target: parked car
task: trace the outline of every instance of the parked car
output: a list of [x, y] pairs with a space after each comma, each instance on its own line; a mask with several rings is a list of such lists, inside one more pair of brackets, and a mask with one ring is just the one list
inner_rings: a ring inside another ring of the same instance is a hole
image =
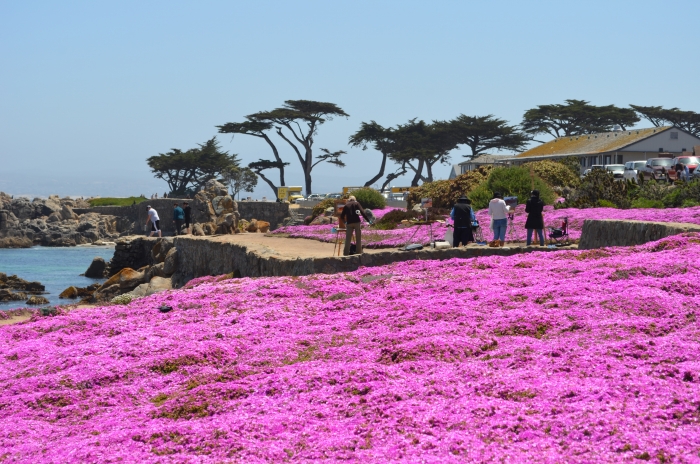
[[343, 193], [330, 193], [325, 196], [326, 199], [341, 199], [343, 195], [341, 194]]
[[297, 194], [290, 194], [288, 197], [288, 201], [291, 203], [295, 203], [299, 200], [304, 200], [304, 199], [303, 195]]
[[652, 158], [647, 160], [643, 169], [639, 171], [639, 176], [645, 180], [657, 180], [655, 181], [667, 180], [667, 170], [673, 166], [673, 158]]
[[610, 165], [606, 165], [605, 168], [606, 171], [611, 172], [616, 180], [623, 180], [623, 178], [624, 170], [625, 166], [621, 164], [612, 164]]
[[677, 166], [682, 165], [687, 166], [691, 177], [700, 163], [700, 158], [695, 156], [687, 155], [683, 155], [674, 158], [672, 162], [672, 167], [667, 170], [667, 181], [674, 181], [679, 178], [683, 178], [683, 171], [677, 172]]
[[308, 201], [319, 201], [324, 199], [326, 195], [322, 194], [315, 194], [311, 193], [306, 199]]
[[646, 161], [632, 161], [625, 163], [624, 168], [623, 178], [627, 180], [631, 180], [635, 182], [638, 181], [639, 171], [643, 169], [646, 164]]

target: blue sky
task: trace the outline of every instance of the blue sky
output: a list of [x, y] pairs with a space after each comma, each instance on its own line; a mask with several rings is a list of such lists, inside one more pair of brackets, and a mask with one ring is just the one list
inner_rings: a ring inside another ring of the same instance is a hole
[[[153, 178], [145, 159], [174, 148], [188, 149], [216, 135], [216, 125], [243, 120], [247, 114], [280, 106], [287, 99], [303, 99], [335, 102], [350, 115], [321, 126], [315, 147], [347, 151], [345, 169], [321, 164], [313, 170], [314, 192], [338, 191], [341, 186], [362, 184], [378, 171], [379, 153], [348, 148], [347, 141], [363, 121], [374, 120], [389, 127], [412, 119], [450, 119], [460, 115], [494, 115], [517, 125], [526, 110], [539, 104], [558, 103], [568, 98], [584, 99], [599, 105], [659, 105], [700, 112], [696, 31], [700, 1], [486, 2], [452, 1], [334, 1], [144, 1], [97, 2], [91, 1], [0, 1], [0, 190], [17, 195], [77, 195], [126, 196], [166, 191], [166, 183]], [[253, 137], [220, 135], [222, 146], [247, 162], [269, 157], [269, 147]], [[288, 185], [304, 184], [299, 163], [280, 141], [283, 157], [291, 163], [286, 175]], [[261, 181], [253, 197], [270, 196], [271, 190]], [[449, 165], [436, 169], [436, 177], [448, 177]], [[458, 163], [467, 149], [453, 151], [452, 159]], [[394, 184], [410, 184], [408, 176]]]

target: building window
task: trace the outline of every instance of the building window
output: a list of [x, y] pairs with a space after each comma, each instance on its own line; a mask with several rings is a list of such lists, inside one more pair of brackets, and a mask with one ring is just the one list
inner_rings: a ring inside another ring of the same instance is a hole
[[604, 159], [603, 164], [606, 165], [611, 164], [611, 155], [604, 155]]
[[670, 138], [673, 140], [677, 140], [678, 138], [678, 132], [670, 132]]
[[615, 156], [616, 159], [615, 164], [623, 164], [623, 155], [621, 155], [617, 154], [619, 155], [615, 155]]

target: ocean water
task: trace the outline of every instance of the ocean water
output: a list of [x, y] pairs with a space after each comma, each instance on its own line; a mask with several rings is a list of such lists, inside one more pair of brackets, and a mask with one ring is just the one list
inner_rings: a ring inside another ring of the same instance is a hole
[[[38, 281], [46, 287], [47, 294], [41, 295], [48, 299], [51, 305], [72, 303], [78, 300], [59, 299], [58, 295], [69, 286], [85, 287], [96, 282], [101, 282], [105, 280], [88, 278], [79, 275], [85, 272], [95, 257], [101, 257], [108, 261], [113, 257], [115, 247], [103, 246], [78, 246], [76, 247], [34, 247], [26, 249], [0, 249], [0, 271], [8, 275], [15, 275], [27, 281]], [[11, 302], [0, 302], [0, 310], [4, 310], [27, 306], [21, 300]]]

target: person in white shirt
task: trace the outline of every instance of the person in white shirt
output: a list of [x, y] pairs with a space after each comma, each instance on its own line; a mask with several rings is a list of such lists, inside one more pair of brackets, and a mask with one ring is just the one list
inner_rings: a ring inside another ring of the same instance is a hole
[[160, 229], [160, 224], [159, 217], [156, 210], [149, 205], [148, 207], [148, 218], [146, 222], [146, 226], [150, 221], [151, 225], [151, 231], [149, 236], [153, 236], [156, 232], [160, 238], [162, 237], [162, 233]]
[[493, 199], [489, 202], [488, 211], [492, 219], [494, 235], [493, 241], [489, 243], [489, 246], [494, 247], [501, 247], [504, 245], [507, 226], [507, 217], [509, 212], [509, 208], [506, 204], [501, 193], [500, 192], [496, 192]]

